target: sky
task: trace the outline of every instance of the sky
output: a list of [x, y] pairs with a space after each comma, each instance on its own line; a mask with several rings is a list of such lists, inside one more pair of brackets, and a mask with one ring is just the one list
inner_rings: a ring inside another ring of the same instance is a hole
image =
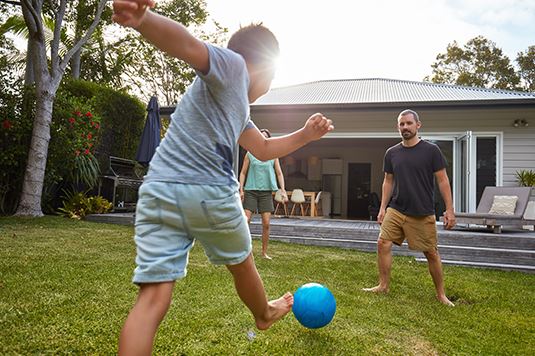
[[272, 88], [320, 80], [338, 79], [381, 78], [420, 81], [432, 72], [431, 64], [435, 62], [437, 54], [446, 52], [447, 45], [455, 41], [461, 46], [474, 37], [481, 35], [494, 42], [513, 62], [519, 51], [525, 52], [529, 46], [535, 45], [535, 0], [305, 0], [206, 0], [208, 11], [213, 19], [233, 32], [243, 25], [260, 22], [272, 30], [279, 40], [281, 51]]

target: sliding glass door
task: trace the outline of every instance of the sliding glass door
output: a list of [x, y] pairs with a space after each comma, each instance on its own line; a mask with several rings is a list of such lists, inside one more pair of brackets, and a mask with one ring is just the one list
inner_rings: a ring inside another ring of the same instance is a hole
[[496, 186], [501, 184], [500, 154], [501, 150], [501, 134], [497, 133], [475, 133], [470, 130], [455, 138], [454, 154], [455, 158], [454, 187], [454, 203], [457, 211], [464, 212], [475, 212], [483, 191], [486, 186]]
[[468, 131], [455, 138], [455, 165], [454, 198], [456, 210], [462, 212], [471, 212], [475, 211], [475, 203], [471, 198], [471, 192], [475, 191], [476, 181], [476, 174], [474, 156], [475, 151], [474, 142], [472, 131]]

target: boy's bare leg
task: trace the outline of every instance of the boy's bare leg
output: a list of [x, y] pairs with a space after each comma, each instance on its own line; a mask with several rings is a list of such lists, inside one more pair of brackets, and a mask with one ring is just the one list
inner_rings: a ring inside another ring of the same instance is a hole
[[428, 262], [428, 267], [434, 283], [436, 291], [436, 296], [439, 301], [444, 304], [450, 306], [455, 306], [447, 297], [445, 293], [443, 278], [441, 258], [437, 250], [432, 251], [423, 252]]
[[391, 251], [392, 247], [392, 242], [379, 238], [377, 242], [378, 254], [379, 285], [371, 288], [363, 288], [364, 291], [378, 293], [389, 293], [389, 288], [390, 274], [392, 263], [392, 255]]
[[270, 232], [270, 219], [271, 213], [269, 212], [265, 212], [261, 214], [262, 220], [262, 257], [263, 257], [270, 260], [272, 259], [271, 257], [267, 255], [267, 251]]
[[173, 288], [175, 282], [165, 282], [163, 283], [153, 283], [141, 285], [136, 303], [130, 312], [121, 331], [119, 342], [119, 355], [151, 355], [154, 339], [158, 326], [165, 315], [170, 305]]
[[263, 330], [268, 329], [271, 325], [289, 312], [293, 304], [293, 295], [288, 292], [278, 299], [274, 300], [268, 302], [263, 283], [256, 268], [252, 254], [250, 254], [244, 262], [236, 265], [226, 265], [233, 276], [236, 289], [240, 298], [253, 314], [258, 329]]

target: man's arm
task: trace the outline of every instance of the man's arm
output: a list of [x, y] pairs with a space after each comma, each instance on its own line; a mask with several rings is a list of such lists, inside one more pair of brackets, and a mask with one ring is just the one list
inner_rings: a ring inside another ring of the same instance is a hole
[[445, 204], [444, 221], [446, 229], [451, 229], [456, 223], [456, 219], [455, 219], [451, 189], [448, 176], [445, 168], [434, 173], [438, 186], [440, 192], [442, 196], [443, 200]]
[[304, 127], [290, 134], [279, 137], [266, 138], [257, 128], [251, 128], [244, 131], [241, 135], [238, 142], [244, 149], [250, 152], [258, 159], [264, 161], [285, 156], [312, 141], [317, 140], [334, 129], [331, 121], [318, 112], [308, 119]]
[[183, 60], [195, 69], [205, 74], [209, 72], [209, 57], [208, 50], [203, 42], [191, 35], [187, 29], [181, 24], [170, 19], [150, 11], [149, 8], [154, 7], [154, 1], [150, 0], [114, 0], [113, 6], [114, 10], [113, 20], [121, 25], [134, 28], [140, 32], [147, 40], [159, 49], [174, 57]]
[[382, 186], [382, 191], [381, 204], [379, 212], [377, 218], [378, 223], [381, 224], [383, 221], [387, 206], [390, 201], [392, 195], [394, 182], [394, 175], [391, 173], [385, 173], [385, 174]]

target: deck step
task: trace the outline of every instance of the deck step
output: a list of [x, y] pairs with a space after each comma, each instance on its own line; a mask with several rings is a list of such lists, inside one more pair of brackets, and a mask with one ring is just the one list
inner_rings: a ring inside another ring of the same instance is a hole
[[[446, 231], [439, 227], [439, 250], [444, 264], [450, 264], [466, 266], [512, 270], [535, 273], [535, 233], [527, 231], [504, 230], [501, 234], [460, 228]], [[347, 220], [326, 219], [282, 218], [272, 217], [270, 233], [272, 239], [292, 243], [353, 249], [368, 252], [376, 253], [376, 243], [379, 233], [379, 226], [376, 222]], [[129, 225], [133, 225], [133, 213], [107, 214], [90, 215], [85, 218], [90, 221]], [[419, 261], [426, 261], [422, 253], [410, 251], [404, 243], [401, 247], [393, 246], [393, 254], [398, 255], [413, 256]], [[254, 216], [250, 226], [251, 232], [256, 238], [261, 232], [261, 221], [258, 216]]]
[[[535, 273], [535, 238], [532, 233], [505, 232], [498, 234], [487, 232], [456, 230], [445, 231], [439, 227], [439, 250], [444, 264], [455, 264], [473, 267], [481, 267], [523, 271]], [[273, 219], [270, 226], [270, 239], [292, 243], [353, 249], [368, 252], [376, 252], [379, 227], [378, 223], [370, 222], [322, 220], [291, 219]], [[393, 246], [393, 255], [413, 256], [420, 261], [427, 261], [422, 253], [409, 250], [406, 242], [401, 246]], [[253, 219], [250, 226], [251, 232], [255, 238], [260, 236], [262, 227], [260, 219]]]
[[[496, 263], [485, 263], [477, 262], [461, 261], [455, 260], [441, 259], [443, 264], [463, 266], [473, 267], [488, 268], [500, 269], [509, 270], [523, 271], [531, 273], [535, 273], [535, 266], [529, 266], [512, 264]], [[426, 263], [426, 258], [416, 258], [416, 262], [422, 262]]]

